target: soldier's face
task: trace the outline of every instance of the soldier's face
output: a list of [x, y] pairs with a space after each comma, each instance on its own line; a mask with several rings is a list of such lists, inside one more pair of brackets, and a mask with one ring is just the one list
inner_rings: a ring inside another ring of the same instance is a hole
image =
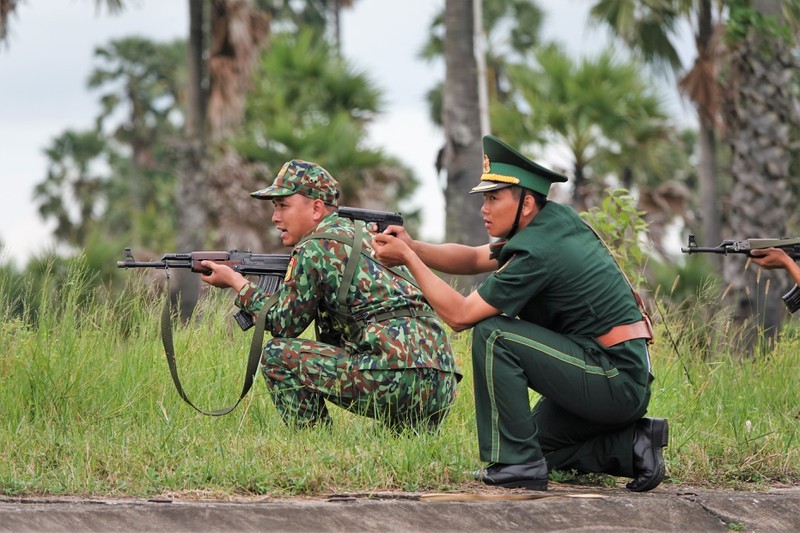
[[506, 188], [501, 189], [484, 193], [484, 201], [481, 212], [486, 230], [491, 237], [504, 237], [511, 231], [516, 215], [519, 200], [515, 199], [510, 188]]
[[275, 209], [271, 220], [280, 232], [280, 237], [283, 245], [288, 246], [294, 246], [307, 231], [317, 224], [314, 219], [313, 200], [299, 194], [294, 194], [286, 197], [278, 197], [273, 200]]

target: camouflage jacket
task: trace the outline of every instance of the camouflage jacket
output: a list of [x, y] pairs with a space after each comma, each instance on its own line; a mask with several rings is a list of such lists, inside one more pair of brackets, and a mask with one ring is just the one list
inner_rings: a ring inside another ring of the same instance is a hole
[[[352, 221], [332, 213], [306, 234], [294, 248], [284, 282], [280, 287], [277, 303], [267, 311], [266, 328], [275, 337], [299, 337], [314, 321], [318, 340], [341, 347], [352, 356], [357, 356], [360, 369], [394, 369], [424, 367], [459, 373], [446, 331], [424, 298], [407, 269], [389, 269], [370, 257], [371, 245], [369, 235], [364, 231], [361, 241], [363, 248], [355, 258], [357, 262], [348, 287], [343, 287], [343, 277], [347, 278], [346, 268], [351, 258], [357, 229]], [[235, 304], [256, 316], [260, 312], [267, 297], [252, 281], [241, 289]]]

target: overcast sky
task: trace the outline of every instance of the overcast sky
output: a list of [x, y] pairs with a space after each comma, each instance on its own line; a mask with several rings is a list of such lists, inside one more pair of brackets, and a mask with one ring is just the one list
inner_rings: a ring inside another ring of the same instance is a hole
[[[161, 41], [185, 37], [188, 31], [187, 0], [133, 0], [131, 7], [116, 17], [95, 10], [95, 0], [48, 1], [31, 0], [20, 3], [17, 14], [11, 21], [10, 45], [0, 50], [0, 186], [0, 242], [5, 244], [4, 256], [21, 266], [27, 258], [52, 246], [51, 226], [43, 223], [32, 200], [32, 189], [46, 176], [46, 160], [42, 150], [65, 129], [88, 130], [98, 112], [97, 95], [86, 90], [86, 80], [92, 68], [93, 48], [107, 44], [111, 39], [137, 35]], [[425, 239], [440, 239], [443, 235], [443, 200], [433, 166], [443, 135], [429, 123], [424, 94], [443, 74], [443, 66], [430, 65], [417, 59], [433, 14], [443, 6], [443, 0], [405, 0], [397, 3], [384, 0], [359, 0], [343, 19], [344, 54], [360, 69], [365, 70], [384, 92], [387, 105], [385, 116], [371, 128], [371, 141], [414, 168], [423, 185], [412, 203], [423, 208]], [[561, 40], [574, 55], [596, 51], [603, 41], [600, 30], [584, 30], [588, 0], [538, 0], [547, 13], [543, 38]]]

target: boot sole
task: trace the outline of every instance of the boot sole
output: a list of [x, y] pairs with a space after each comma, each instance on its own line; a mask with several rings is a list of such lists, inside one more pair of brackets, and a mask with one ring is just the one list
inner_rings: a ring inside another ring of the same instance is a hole
[[625, 486], [632, 492], [646, 492], [651, 490], [661, 484], [665, 475], [665, 468], [662, 460], [658, 466], [658, 471], [649, 479], [647, 483], [641, 486], [636, 486], [629, 483]]

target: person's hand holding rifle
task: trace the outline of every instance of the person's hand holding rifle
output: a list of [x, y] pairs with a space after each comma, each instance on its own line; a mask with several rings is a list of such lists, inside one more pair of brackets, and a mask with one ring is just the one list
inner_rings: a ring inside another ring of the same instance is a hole
[[698, 246], [694, 235], [690, 234], [688, 238], [688, 245], [681, 248], [681, 252], [689, 254], [700, 253], [711, 253], [727, 255], [730, 254], [744, 254], [752, 257], [751, 252], [757, 250], [764, 250], [770, 248], [777, 248], [783, 250], [789, 258], [796, 260], [800, 259], [800, 238], [754, 238], [739, 240], [725, 240], [719, 245], [715, 247], [702, 247]]
[[248, 280], [240, 273], [234, 270], [229, 265], [206, 260], [202, 260], [200, 265], [209, 270], [200, 274], [202, 281], [219, 288], [231, 288], [238, 293], [244, 286]]
[[765, 238], [738, 240], [726, 240], [716, 247], [698, 247], [694, 235], [689, 235], [688, 246], [680, 248], [683, 253], [714, 253], [726, 255], [733, 253], [746, 254], [752, 262], [767, 270], [784, 269], [789, 273], [796, 285], [792, 290], [785, 294], [782, 298], [789, 311], [793, 313], [800, 309], [800, 267], [796, 262], [800, 257], [800, 238]]
[[751, 250], [750, 256], [753, 262], [764, 268], [769, 270], [776, 269], [785, 269], [788, 271], [791, 265], [796, 265], [793, 259], [782, 248], [771, 248]]

